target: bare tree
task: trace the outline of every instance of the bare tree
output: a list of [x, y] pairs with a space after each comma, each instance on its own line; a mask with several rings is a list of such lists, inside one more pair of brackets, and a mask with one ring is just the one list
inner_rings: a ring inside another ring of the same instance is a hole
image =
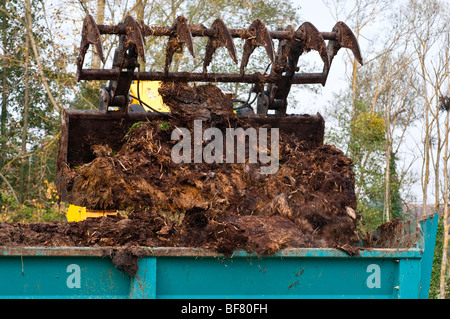
[[[436, 70], [436, 65], [433, 65], [433, 60], [436, 60], [436, 56], [435, 51], [440, 49], [442, 42], [442, 36], [448, 28], [448, 17], [445, 12], [449, 9], [444, 2], [436, 1], [410, 0], [408, 4], [409, 11], [405, 18], [413, 25], [411, 41], [414, 47], [414, 52], [418, 62], [417, 72], [420, 80], [416, 88], [422, 99], [424, 107], [424, 132], [423, 145], [422, 186], [423, 214], [426, 214], [426, 207], [428, 200], [428, 186], [430, 179], [430, 168], [434, 164], [435, 171], [435, 205], [437, 209], [439, 205], [439, 167], [442, 143], [437, 115], [438, 96], [437, 95], [438, 89], [442, 84], [443, 78], [441, 72]], [[436, 154], [433, 154], [432, 136], [436, 128], [437, 132], [438, 145]]]
[[[99, 24], [104, 24], [105, 16], [105, 10], [106, 0], [97, 0], [97, 9], [96, 22]], [[92, 68], [97, 69], [101, 68], [100, 67], [100, 58], [96, 51], [95, 46], [93, 48], [94, 56], [93, 54], [92, 64]]]
[[[449, 119], [449, 109], [445, 109], [446, 116], [445, 123], [445, 131], [443, 163], [443, 185], [444, 183], [443, 192], [444, 205], [443, 220], [444, 236], [443, 245], [443, 249], [441, 265], [440, 280], [440, 298], [445, 300], [446, 290], [446, 275], [447, 271], [446, 270], [448, 262], [447, 252], [448, 250], [449, 232], [450, 230], [448, 222], [449, 214], [449, 181], [448, 170], [449, 148], [449, 140], [448, 135], [450, 134]], [[449, 85], [449, 93], [450, 91], [450, 83]], [[448, 62], [448, 55], [447, 60]]]
[[[399, 149], [404, 139], [408, 127], [415, 118], [415, 104], [411, 95], [414, 81], [413, 69], [412, 65], [414, 58], [408, 43], [413, 27], [407, 23], [395, 4], [390, 1], [374, 0], [356, 0], [351, 7], [344, 1], [324, 1], [329, 7], [336, 19], [344, 18], [350, 23], [357, 37], [369, 42], [371, 49], [364, 52], [365, 62], [363, 67], [357, 65], [356, 61], [351, 55], [347, 56], [351, 66], [348, 78], [351, 89], [353, 103], [350, 119], [351, 123], [357, 121], [358, 108], [361, 103], [366, 104], [364, 112], [381, 115], [384, 122], [384, 193], [383, 220], [388, 222], [391, 218], [391, 166], [392, 157]], [[370, 172], [369, 161], [375, 154], [371, 148], [367, 148], [365, 154], [358, 154], [354, 152], [349, 152], [349, 156], [353, 158], [362, 156], [361, 160], [356, 160], [362, 167], [358, 172], [360, 180], [365, 180], [368, 175], [376, 171]], [[389, 32], [389, 37], [379, 38], [374, 35], [369, 38], [371, 24], [376, 20], [378, 29], [381, 25], [383, 29], [376, 32]], [[356, 186], [358, 198], [362, 190], [363, 182]], [[349, 144], [360, 143], [354, 139], [350, 139]], [[358, 150], [363, 149], [363, 145], [353, 148]]]
[[448, 262], [448, 256], [447, 256], [449, 236], [450, 226], [448, 223], [449, 213], [449, 179], [448, 162], [450, 154], [449, 153], [449, 143], [450, 125], [449, 121], [450, 103], [450, 80], [449, 57], [450, 35], [447, 34], [447, 49], [444, 54], [445, 68], [444, 72], [447, 78], [447, 95], [440, 95], [440, 111], [445, 113], [444, 147], [443, 164], [443, 196], [444, 206], [443, 219], [444, 233], [443, 248], [441, 268], [440, 279], [440, 298], [444, 300], [446, 289], [446, 270]]
[[[27, 31], [24, 52], [24, 59], [25, 57], [24, 66], [25, 69], [24, 76], [25, 87], [24, 96], [23, 121], [22, 132], [21, 150], [20, 157], [21, 157], [20, 170], [19, 193], [20, 201], [22, 204], [25, 198], [26, 186], [25, 180], [26, 178], [25, 173], [26, 165], [25, 167], [27, 149], [26, 149], [28, 130], [29, 109], [30, 105], [29, 100], [30, 100], [29, 85], [29, 41], [29, 35]], [[28, 13], [24, 19], [26, 20], [29, 18]]]

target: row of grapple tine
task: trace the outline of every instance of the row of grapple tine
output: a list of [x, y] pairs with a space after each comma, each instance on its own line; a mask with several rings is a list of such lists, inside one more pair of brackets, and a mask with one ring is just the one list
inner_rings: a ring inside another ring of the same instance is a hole
[[[297, 61], [292, 62], [292, 56], [295, 60], [305, 51], [314, 50], [318, 51], [324, 64], [324, 70], [328, 70], [334, 57], [339, 49], [343, 47], [351, 49], [358, 62], [362, 65], [362, 59], [358, 43], [354, 35], [345, 23], [339, 21], [331, 32], [319, 32], [310, 22], [305, 22], [295, 31], [291, 25], [284, 30], [268, 31], [263, 22], [256, 20], [246, 29], [229, 29], [221, 19], [216, 19], [209, 29], [202, 25], [190, 25], [184, 16], [179, 16], [171, 27], [154, 27], [145, 25], [142, 21], [137, 21], [131, 16], [126, 17], [123, 23], [111, 26], [103, 25], [97, 25], [93, 17], [88, 14], [83, 22], [82, 38], [79, 57], [77, 62], [79, 72], [83, 67], [84, 57], [90, 45], [94, 45], [100, 59], [105, 62], [102, 45], [101, 34], [117, 34], [124, 35], [125, 48], [133, 48], [139, 57], [145, 62], [145, 36], [168, 36], [169, 40], [166, 47], [166, 56], [164, 68], [164, 73], [168, 74], [174, 53], [179, 52], [182, 47], [186, 46], [192, 56], [195, 57], [193, 37], [198, 36], [208, 37], [203, 65], [203, 73], [207, 74], [207, 69], [212, 60], [213, 55], [218, 48], [225, 47], [233, 60], [237, 65], [238, 61], [233, 38], [240, 38], [244, 40], [243, 53], [240, 68], [240, 74], [243, 75], [251, 55], [257, 47], [264, 47], [269, 59], [273, 63], [272, 70], [281, 73], [289, 70], [294, 71]], [[284, 42], [286, 48], [276, 54], [274, 49], [273, 38]], [[328, 47], [325, 43], [325, 38], [329, 40]]]

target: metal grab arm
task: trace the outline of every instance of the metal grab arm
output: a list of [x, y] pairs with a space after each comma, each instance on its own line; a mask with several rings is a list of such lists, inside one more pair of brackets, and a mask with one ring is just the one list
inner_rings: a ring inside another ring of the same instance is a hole
[[[126, 113], [127, 93], [133, 80], [152, 81], [215, 82], [253, 83], [255, 92], [259, 95], [258, 102], [258, 113], [266, 115], [270, 108], [283, 115], [286, 113], [287, 98], [292, 84], [320, 84], [325, 85], [333, 59], [341, 48], [351, 49], [358, 62], [362, 65], [362, 58], [357, 40], [349, 28], [342, 22], [338, 22], [331, 32], [319, 32], [310, 22], [305, 22], [296, 31], [290, 26], [283, 30], [269, 31], [261, 20], [255, 20], [248, 28], [238, 29], [228, 29], [221, 19], [216, 19], [210, 28], [188, 24], [184, 17], [179, 16], [171, 27], [159, 27], [149, 26], [129, 16], [121, 24], [110, 26], [96, 24], [92, 16], [87, 15], [84, 21], [80, 53], [77, 64], [77, 80], [110, 80], [109, 86], [101, 89], [101, 104], [108, 106], [119, 106]], [[195, 57], [193, 37], [208, 37], [202, 72], [197, 73], [183, 72], [169, 72], [172, 56], [186, 45], [191, 55]], [[168, 37], [165, 62], [163, 72], [137, 72], [139, 56], [145, 62], [145, 38], [151, 36]], [[101, 38], [101, 34], [114, 34], [120, 37], [119, 46], [116, 51], [112, 69], [83, 69], [84, 58], [89, 46], [94, 45], [102, 61], [104, 61]], [[240, 38], [244, 40], [243, 55], [241, 61], [239, 74], [209, 73], [207, 69], [217, 48], [226, 47], [233, 61], [238, 64], [233, 38]], [[246, 74], [245, 69], [254, 50], [259, 46], [264, 47], [272, 65], [270, 74], [253, 73]], [[297, 66], [299, 56], [313, 49], [318, 52], [324, 64], [323, 71], [315, 73], [301, 73]], [[279, 40], [278, 51], [274, 50], [273, 39]], [[328, 39], [328, 45], [324, 42]]]

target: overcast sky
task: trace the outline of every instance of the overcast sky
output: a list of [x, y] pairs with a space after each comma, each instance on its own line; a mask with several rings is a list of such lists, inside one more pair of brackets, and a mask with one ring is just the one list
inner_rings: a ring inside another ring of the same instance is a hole
[[[325, 121], [325, 130], [332, 124], [325, 111], [325, 107], [330, 104], [333, 94], [346, 87], [345, 74], [345, 66], [343, 57], [345, 53], [343, 48], [333, 61], [328, 77], [326, 86], [319, 91], [316, 95], [312, 91], [303, 98], [298, 110], [293, 111], [292, 113], [307, 113], [314, 114], [319, 111], [324, 117]], [[299, 24], [304, 21], [310, 21], [320, 32], [327, 32], [331, 31], [336, 22], [336, 20], [322, 0], [291, 0], [294, 5], [301, 8], [297, 9], [302, 20]], [[407, 146], [401, 147], [398, 166], [407, 166], [412, 157], [410, 152], [417, 153], [414, 144], [417, 137], [420, 141], [421, 132], [420, 128], [414, 128], [413, 130], [415, 137], [405, 137], [410, 139], [412, 143], [403, 143]], [[419, 180], [411, 188], [409, 194], [413, 196], [409, 201], [422, 202], [422, 188]], [[412, 170], [420, 175], [421, 165], [421, 160], [415, 160]], [[434, 200], [433, 187], [429, 187], [429, 193], [428, 198], [430, 202]], [[318, 56], [317, 52], [311, 52], [300, 58], [314, 58], [314, 53]], [[364, 43], [360, 43], [359, 42], [364, 60]]]
[[[345, 53], [342, 49], [334, 60], [327, 79], [327, 83], [325, 87], [321, 88], [321, 85], [316, 85], [320, 88], [319, 93], [309, 92], [304, 96], [298, 110], [287, 110], [293, 113], [309, 113], [314, 114], [318, 112], [325, 116], [324, 111], [324, 105], [327, 100], [331, 99], [333, 92], [337, 92], [345, 86], [344, 76], [345, 72], [345, 68], [342, 57]], [[321, 0], [292, 0], [292, 2], [297, 9], [302, 20], [298, 22], [298, 26], [303, 22], [307, 21], [311, 23], [321, 32], [330, 32], [334, 26], [336, 22], [329, 10]], [[301, 59], [307, 59], [316, 64], [323, 65], [317, 52], [313, 51], [301, 56]], [[321, 66], [320, 67], [318, 71], [321, 71]]]

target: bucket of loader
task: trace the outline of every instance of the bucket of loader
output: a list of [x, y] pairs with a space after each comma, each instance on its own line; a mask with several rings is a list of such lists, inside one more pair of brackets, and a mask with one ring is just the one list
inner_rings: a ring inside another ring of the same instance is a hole
[[[70, 196], [71, 188], [70, 178], [68, 179], [67, 172], [74, 168], [78, 168], [93, 161], [97, 156], [117, 154], [126, 142], [127, 135], [135, 123], [165, 121], [170, 120], [169, 114], [162, 114], [154, 112], [129, 112], [125, 115], [118, 112], [112, 113], [107, 113], [100, 111], [75, 111], [65, 110], [63, 114], [63, 121], [57, 163], [57, 185], [60, 197], [63, 202], [73, 202]], [[311, 147], [316, 147], [323, 144], [324, 130], [324, 121], [320, 114], [313, 115], [266, 116], [260, 115], [249, 116], [241, 115], [235, 116], [245, 122], [249, 117], [258, 127], [277, 128], [284, 133], [296, 135], [298, 141], [303, 141]], [[96, 149], [97, 146], [106, 146], [108, 150], [102, 149]], [[110, 154], [97, 154], [102, 151]]]
[[[295, 135], [299, 142], [305, 141], [311, 148], [323, 145], [324, 129], [324, 119], [319, 115], [286, 115], [288, 95], [293, 84], [320, 84], [325, 85], [332, 61], [341, 47], [351, 49], [358, 62], [362, 64], [362, 58], [356, 38], [348, 27], [342, 22], [337, 23], [331, 32], [319, 32], [311, 23], [305, 22], [295, 30], [291, 25], [281, 30], [269, 31], [261, 20], [256, 20], [246, 29], [229, 29], [221, 19], [215, 20], [210, 28], [189, 24], [183, 16], [178, 17], [171, 27], [149, 26], [129, 16], [119, 25], [97, 25], [92, 16], [87, 14], [83, 24], [80, 52], [77, 63], [77, 81], [86, 80], [108, 81], [107, 85], [101, 85], [99, 97], [99, 111], [64, 110], [60, 146], [57, 163], [57, 187], [62, 201], [70, 201], [70, 183], [67, 178], [67, 170], [90, 163], [103, 150], [95, 149], [99, 145], [108, 145], [107, 151], [113, 154], [121, 149], [124, 139], [132, 126], [136, 123], [146, 121], [163, 120], [184, 114], [171, 114], [162, 101], [157, 108], [146, 102], [142, 83], [213, 83], [222, 82], [245, 83], [252, 86], [251, 92], [255, 94], [254, 105], [248, 100], [239, 102], [234, 112], [235, 116], [243, 121], [250, 116], [255, 125], [276, 128], [285, 133]], [[206, 37], [207, 41], [202, 72], [172, 72], [170, 68], [174, 54], [178, 54], [181, 48], [186, 47], [191, 55], [195, 57], [194, 42], [195, 37]], [[145, 46], [147, 37], [166, 37], [168, 40], [165, 51], [166, 59], [161, 71], [140, 72], [138, 60], [145, 61]], [[105, 63], [101, 37], [106, 34], [119, 36], [119, 44], [114, 56], [111, 69], [84, 69], [84, 58], [89, 47], [93, 45], [101, 61]], [[239, 63], [233, 39], [238, 37], [244, 41], [239, 73], [233, 74], [208, 72], [208, 67], [216, 50], [221, 47], [225, 48], [234, 62]], [[323, 71], [316, 73], [300, 73], [297, 64], [299, 56], [313, 49], [318, 52], [323, 62]], [[270, 60], [270, 73], [246, 73], [246, 68], [250, 58], [256, 47], [263, 47]], [[275, 50], [274, 41], [278, 41], [278, 46]]]

